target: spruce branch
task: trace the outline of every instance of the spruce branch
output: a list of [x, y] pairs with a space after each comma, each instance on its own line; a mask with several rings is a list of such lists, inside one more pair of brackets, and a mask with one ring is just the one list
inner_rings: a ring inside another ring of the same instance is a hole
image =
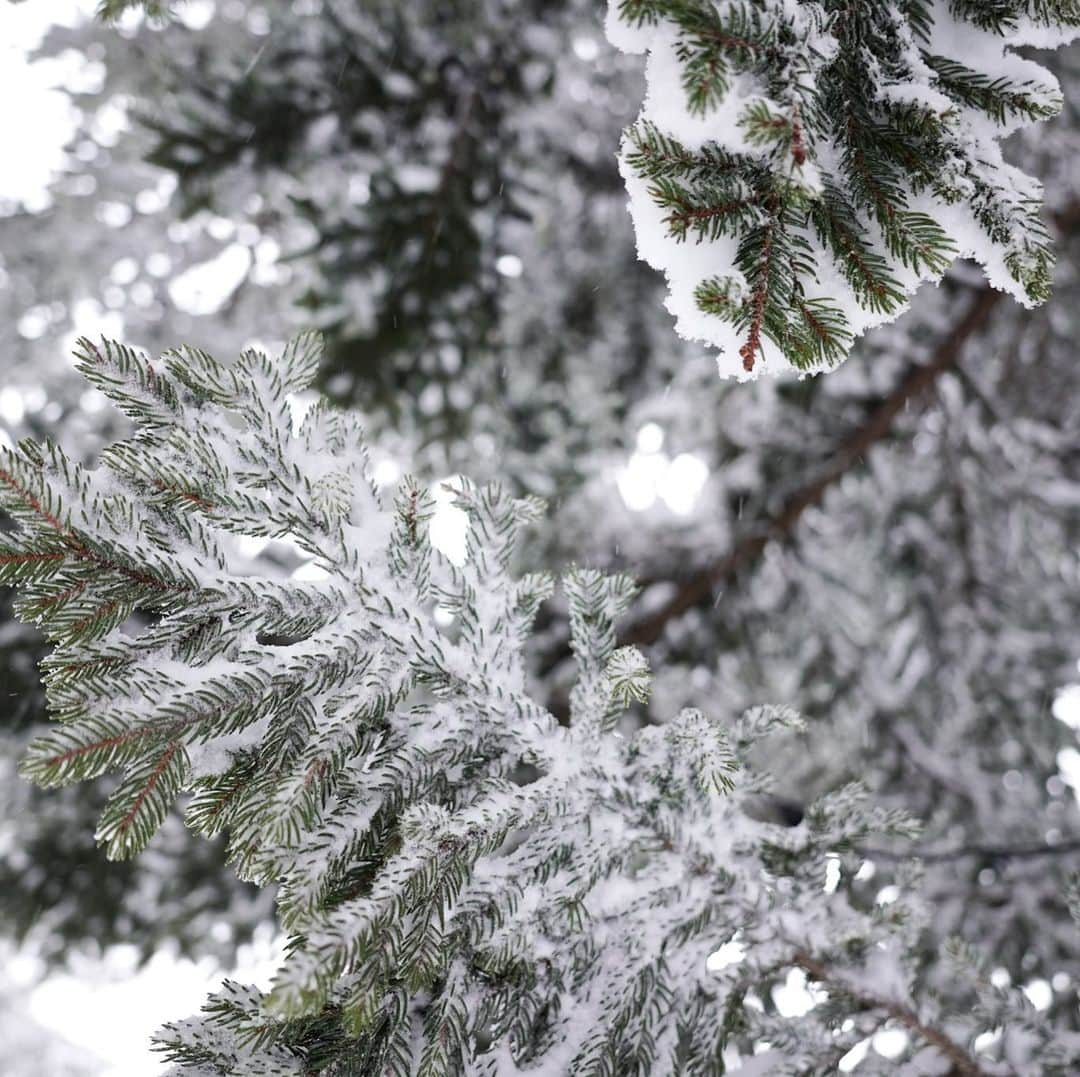
[[[449, 1077], [527, 1067], [584, 1073], [675, 1072], [684, 1049], [708, 1061], [701, 1072], [718, 1074], [722, 1048], [777, 1034], [743, 1006], [741, 990], [708, 971], [708, 954], [737, 928], [775, 942], [787, 913], [762, 897], [762, 878], [776, 878], [813, 924], [834, 923], [869, 952], [897, 929], [820, 888], [826, 856], [877, 834], [905, 838], [912, 820], [874, 807], [861, 787], [846, 786], [810, 806], [799, 834], [754, 818], [751, 808], [770, 780], [745, 759], [754, 742], [796, 724], [783, 708], [761, 709], [729, 724], [692, 709], [625, 739], [615, 731], [626, 708], [646, 699], [650, 675], [640, 652], [618, 646], [616, 627], [636, 592], [629, 578], [573, 568], [563, 579], [578, 675], [568, 725], [559, 724], [527, 691], [525, 651], [533, 618], [555, 581], [514, 571], [517, 536], [542, 510], [540, 503], [463, 481], [456, 496], [469, 521], [464, 564], [447, 563], [430, 547], [430, 495], [406, 479], [389, 505], [372, 482], [357, 417], [316, 404], [295, 429], [288, 398], [309, 385], [319, 361], [318, 340], [302, 336], [274, 360], [250, 351], [229, 365], [187, 348], [153, 361], [117, 345], [82, 346], [83, 373], [135, 421], [135, 434], [103, 452], [97, 471], [75, 466], [53, 445], [2, 452], [2, 503], [16, 518], [5, 561], [58, 642], [45, 672], [56, 725], [27, 752], [22, 771], [46, 786], [119, 771], [96, 833], [112, 858], [144, 849], [181, 793], [191, 793], [186, 822], [201, 835], [228, 832], [230, 860], [242, 878], [277, 887], [277, 908], [290, 945], [268, 995], [227, 983], [199, 1017], [166, 1027], [158, 1042], [182, 1073], [334, 1073], [377, 1064], [396, 1076], [418, 1071]], [[317, 580], [258, 575], [234, 555], [235, 536], [289, 537], [322, 570]], [[812, 1017], [815, 1066], [835, 1054], [842, 1016]], [[701, 1000], [719, 991], [741, 1018], [721, 1026]], [[120, 614], [154, 614], [136, 633], [120, 631]], [[451, 633], [438, 627], [435, 605], [454, 618]]]
[[773, 289], [774, 268], [776, 264], [774, 253], [778, 223], [776, 214], [770, 214], [770, 218], [757, 235], [752, 232], [748, 239], [750, 247], [759, 248], [752, 254], [744, 255], [745, 261], [752, 257], [755, 263], [752, 276], [751, 310], [747, 338], [740, 350], [744, 370], [750, 372], [754, 369], [755, 361], [761, 346], [761, 338], [765, 320], [766, 305]]
[[1020, 116], [1032, 122], [1050, 119], [1060, 111], [1063, 103], [1059, 93], [1048, 86], [1040, 86], [1029, 81], [1017, 84], [1004, 77], [993, 77], [971, 69], [952, 58], [924, 53], [924, 60], [936, 73], [939, 86], [953, 99], [989, 116], [1000, 125], [1005, 125], [1011, 116]]
[[794, 957], [794, 963], [808, 973], [812, 978], [830, 991], [850, 997], [857, 1003], [868, 1008], [882, 1011], [935, 1048], [951, 1063], [955, 1073], [968, 1077], [992, 1077], [970, 1054], [939, 1029], [925, 1022], [909, 1007], [889, 999], [877, 996], [860, 986], [853, 985], [832, 974], [826, 964], [803, 952], [797, 952]]
[[[705, 4], [689, 0], [613, 1], [612, 40], [626, 48], [655, 53], [645, 107], [624, 141], [623, 158], [635, 220], [648, 258], [667, 274], [678, 331], [721, 348], [720, 373], [744, 378], [765, 370], [822, 370], [843, 360], [859, 332], [901, 314], [919, 283], [939, 280], [962, 249], [987, 266], [992, 280], [1028, 306], [1043, 302], [1049, 293], [1052, 255], [1039, 215], [1038, 188], [1002, 162], [996, 141], [1020, 124], [1046, 121], [1063, 106], [1053, 82], [1012, 63], [1010, 50], [1029, 36], [1043, 44], [1051, 28], [1063, 42], [1076, 35], [1079, 17], [1069, 4], [1002, 4], [993, 16], [983, 5], [900, 2], [840, 6], [822, 3], [788, 5], [776, 0], [729, 0]], [[807, 302], [826, 304], [832, 329], [826, 335]], [[688, 258], [678, 247], [689, 233], [707, 250]], [[766, 338], [784, 362], [764, 365], [758, 361]], [[730, 301], [743, 285], [749, 298], [744, 304]], [[773, 273], [776, 261], [791, 268]]]

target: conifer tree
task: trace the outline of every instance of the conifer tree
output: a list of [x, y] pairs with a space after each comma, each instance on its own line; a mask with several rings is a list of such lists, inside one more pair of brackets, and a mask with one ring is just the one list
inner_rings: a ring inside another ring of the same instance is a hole
[[[457, 468], [483, 480], [495, 475], [516, 492], [551, 492], [558, 500], [526, 533], [520, 559], [530, 569], [574, 558], [618, 571], [629, 566], [648, 586], [621, 619], [620, 641], [651, 647], [658, 682], [623, 726], [674, 720], [686, 706], [723, 719], [764, 698], [797, 700], [810, 719], [806, 733], [769, 739], [744, 753], [783, 776], [773, 787], [796, 818], [816, 798], [863, 778], [878, 808], [914, 810], [925, 822], [922, 839], [862, 835], [839, 874], [844, 897], [864, 914], [896, 886], [904, 899], [877, 910], [912, 916], [921, 929], [901, 936], [911, 991], [899, 1000], [923, 1027], [941, 1031], [987, 1072], [1071, 1066], [1062, 1046], [1077, 1020], [1072, 987], [1055, 985], [1074, 952], [1075, 929], [1065, 897], [1077, 826], [1075, 803], [1058, 773], [1054, 754], [1076, 738], [1046, 714], [1048, 700], [1072, 672], [1077, 608], [1074, 580], [1076, 474], [1062, 434], [1074, 424], [1075, 279], [1067, 263], [1059, 275], [1060, 300], [1035, 317], [998, 302], [961, 271], [899, 324], [869, 336], [857, 362], [824, 379], [775, 387], [720, 387], [708, 359], [670, 341], [657, 299], [637, 279], [595, 191], [587, 219], [568, 214], [537, 275], [499, 308], [499, 329], [521, 324], [531, 299], [549, 326], [550, 350], [478, 350], [446, 382], [462, 390], [470, 425], [499, 447], [493, 460], [404, 395], [393, 413], [375, 409], [376, 393], [358, 392], [380, 451], [400, 420], [431, 440], [410, 460], [429, 480]], [[645, 422], [665, 430], [664, 453], [695, 452], [714, 468], [698, 511], [683, 519], [629, 512], [612, 491], [611, 469]], [[336, 141], [317, 149], [294, 139], [273, 170], [255, 173], [242, 162], [202, 190], [228, 216], [248, 189], [298, 166], [326, 165], [305, 215], [320, 235], [334, 235], [333, 221], [313, 199], [338, 197], [349, 159]], [[745, 975], [751, 998], [743, 1045], [821, 1043], [807, 1029], [831, 1029], [832, 1014], [814, 1012], [789, 1025], [771, 1004], [771, 990], [793, 967], [754, 966], [754, 950], [725, 975]], [[567, 597], [558, 593], [542, 607], [534, 647], [535, 699], [561, 717], [568, 708], [575, 662], [563, 643]], [[1071, 127], [1058, 121], [1046, 142], [1025, 141], [1020, 160], [1049, 178], [1055, 229], [1068, 230], [1076, 176], [1069, 174]], [[259, 1050], [242, 1064], [228, 1058], [250, 1046], [237, 1013], [169, 1033], [173, 1052], [207, 1050], [218, 1068], [270, 1065]], [[618, 278], [623, 306], [600, 306], [591, 330], [549, 297], [590, 291], [561, 271], [578, 252], [580, 220], [596, 221], [579, 280]], [[177, 25], [145, 32], [165, 52], [226, 50], [249, 62], [265, 39], [244, 40], [219, 19], [201, 35], [184, 35]], [[344, 1073], [354, 1062], [332, 1028], [283, 1023], [284, 1066], [317, 1046]], [[1020, 995], [986, 984], [992, 968], [995, 983], [1056, 980], [1050, 1008], [1035, 1016]], [[371, 265], [405, 236], [427, 237], [422, 213], [409, 211], [366, 257]], [[336, 73], [316, 48], [290, 91], [302, 102], [309, 85], [331, 85]], [[886, 1011], [864, 999], [845, 1011], [863, 1038]], [[920, 920], [904, 858], [921, 853], [927, 911]], [[810, 979], [867, 977], [810, 952]], [[522, 429], [500, 417], [491, 403], [508, 386], [521, 402]], [[285, 9], [272, 7], [273, 38], [304, 46]], [[285, 304], [272, 295], [259, 329], [283, 336]], [[555, 87], [550, 104], [555, 116], [591, 114]], [[80, 452], [103, 437], [98, 430], [64, 435]], [[322, 366], [323, 377], [348, 369], [363, 386], [364, 368], [333, 361]], [[859, 1067], [895, 1073], [902, 1063], [869, 1056]], [[1006, 1027], [1006, 1040], [974, 1049], [975, 1036]], [[820, 884], [830, 837], [816, 846], [815, 879]], [[342, 307], [319, 300], [311, 317], [336, 318]], [[158, 76], [155, 62], [137, 72], [136, 90]], [[243, 572], [288, 579], [264, 563]], [[589, 346], [583, 363], [561, 339]], [[613, 116], [599, 130], [614, 147]], [[55, 246], [62, 249], [68, 232], [56, 221]], [[533, 266], [539, 248], [516, 246]], [[77, 269], [92, 265], [96, 236]], [[764, 799], [756, 794], [746, 809], [760, 815]], [[537, 103], [522, 101], [513, 126]], [[985, 947], [982, 969], [969, 946]], [[50, 792], [35, 811], [45, 821]], [[236, 96], [223, 95], [225, 120]]]

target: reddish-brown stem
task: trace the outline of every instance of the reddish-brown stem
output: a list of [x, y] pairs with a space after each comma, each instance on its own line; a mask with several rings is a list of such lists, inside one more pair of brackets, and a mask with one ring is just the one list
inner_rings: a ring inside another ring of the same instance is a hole
[[793, 962], [830, 991], [846, 995], [868, 1008], [882, 1011], [939, 1050], [947, 1057], [954, 1067], [954, 1072], [965, 1077], [989, 1077], [986, 1073], [968, 1053], [940, 1030], [923, 1022], [913, 1010], [899, 1003], [870, 994], [860, 987], [856, 987], [832, 976], [824, 964], [803, 952], [797, 952]]
[[29, 508], [65, 539], [76, 559], [90, 561], [102, 567], [116, 572], [134, 581], [159, 590], [178, 590], [182, 588], [164, 582], [151, 575], [134, 570], [96, 554], [85, 546], [73, 531], [43, 505], [38, 497], [24, 486], [9, 472], [0, 467], [0, 480], [17, 494]]
[[775, 46], [754, 41], [750, 39], [728, 33], [722, 30], [713, 29], [700, 32], [698, 36], [703, 39], [716, 42], [723, 48], [730, 49], [741, 49], [751, 52], [772, 55], [777, 51]]
[[53, 529], [70, 541], [71, 536], [70, 532], [56, 516], [45, 508], [38, 497], [19, 483], [10, 472], [0, 468], [0, 480], [11, 489], [27, 504], [30, 509], [47, 522]]
[[97, 608], [91, 613], [77, 621], [71, 626], [73, 631], [78, 632], [97, 621], [105, 617], [117, 609], [120, 603], [114, 600], [105, 603]]
[[195, 505], [204, 511], [209, 512], [215, 508], [214, 503], [192, 491], [180, 489], [170, 486], [162, 480], [158, 479], [154, 481], [155, 487], [160, 491], [172, 494]]
[[732, 200], [727, 202], [705, 207], [694, 207], [686, 206], [669, 214], [665, 221], [668, 226], [678, 226], [684, 229], [692, 223], [709, 220], [726, 216], [735, 211], [746, 207], [749, 203], [744, 200]]
[[0, 564], [17, 564], [47, 561], [63, 560], [66, 555], [61, 552], [52, 552], [48, 553], [40, 552], [26, 552], [19, 553], [0, 554]]
[[793, 111], [791, 123], [791, 151], [794, 162], [800, 168], [804, 165], [807, 159], [807, 153], [799, 108], [796, 104]]
[[84, 590], [87, 584], [87, 580], [81, 580], [60, 592], [40, 599], [33, 603], [30, 608], [39, 612], [63, 602]]
[[740, 349], [744, 371], [751, 372], [754, 368], [756, 356], [760, 348], [761, 335], [768, 292], [769, 280], [776, 222], [774, 216], [766, 228], [759, 278], [754, 290], [753, 299], [753, 313], [747, 341]]
[[159, 731], [151, 727], [140, 727], [93, 743], [70, 749], [47, 760], [46, 765], [50, 767], [56, 767], [94, 751], [114, 747]]
[[807, 509], [818, 503], [827, 491], [871, 448], [887, 434], [895, 417], [913, 400], [917, 398], [957, 361], [967, 340], [985, 324], [1002, 293], [984, 287], [977, 294], [964, 315], [941, 342], [929, 362], [913, 369], [889, 396], [884, 399], [863, 424], [837, 446], [828, 463], [818, 475], [794, 492], [779, 511], [731, 548], [727, 554], [683, 581], [673, 596], [657, 610], [632, 624], [622, 636], [621, 643], [646, 645], [657, 642], [668, 623], [698, 605], [711, 599], [716, 588], [731, 581], [759, 558], [769, 543], [791, 534]]
[[119, 824], [118, 833], [125, 833], [136, 817], [142, 805], [154, 788], [180, 745], [179, 740], [175, 740], [170, 743], [162, 754], [150, 775], [146, 783], [141, 790], [129, 810]]

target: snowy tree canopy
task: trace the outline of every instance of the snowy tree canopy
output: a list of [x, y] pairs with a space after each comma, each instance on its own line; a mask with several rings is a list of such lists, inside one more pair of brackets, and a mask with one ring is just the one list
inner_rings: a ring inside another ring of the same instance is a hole
[[[75, 136], [48, 198], [22, 208], [0, 201], [0, 444], [34, 441], [1, 464], [58, 521], [59, 531], [9, 486], [0, 523], [8, 588], [0, 597], [0, 768], [0, 929], [54, 962], [119, 941], [147, 956], [162, 944], [226, 959], [262, 920], [282, 925], [293, 941], [272, 992], [228, 983], [200, 1016], [161, 1033], [181, 1073], [366, 1072], [382, 1051], [398, 1067], [502, 1071], [639, 1070], [738, 1073], [912, 1073], [1076, 1073], [1076, 919], [1080, 841], [1077, 660], [1080, 617], [1079, 416], [1080, 69], [1076, 48], [1026, 54], [1062, 81], [1062, 114], [1014, 129], [1001, 154], [1046, 183], [1046, 224], [1059, 257], [1051, 300], [1036, 310], [1004, 300], [971, 265], [954, 265], [898, 319], [853, 342], [853, 359], [824, 378], [717, 379], [713, 352], [672, 334], [660, 275], [638, 261], [615, 150], [642, 97], [640, 62], [606, 43], [600, 0], [354, 4], [346, 0], [201, 0], [148, 20], [130, 3], [118, 22], [55, 29], [44, 55], [81, 58]], [[471, 518], [470, 558], [450, 564], [427, 543], [455, 495]], [[157, 360], [113, 344], [84, 348], [87, 383], [67, 359], [75, 331], [182, 349]], [[501, 723], [510, 673], [531, 728]], [[573, 791], [535, 809], [554, 761]], [[521, 870], [484, 910], [473, 900], [509, 868]], [[1070, 8], [1027, 5], [1028, 20], [1068, 21]], [[766, 336], [754, 372], [787, 368]], [[715, 760], [722, 791], [702, 789], [697, 763]], [[71, 656], [114, 658], [84, 680]], [[321, 359], [311, 336], [285, 347], [298, 326], [325, 331]], [[47, 788], [16, 780], [15, 764], [37, 738], [24, 764]], [[955, 5], [949, 18], [986, 17], [988, 5]], [[989, 29], [1001, 49], [1012, 4]], [[733, 72], [732, 95], [758, 76]]]
[[640, 118], [627, 134], [622, 160], [642, 256], [668, 276], [670, 309], [682, 335], [718, 346], [721, 374], [821, 370], [845, 358], [856, 335], [906, 310], [911, 294], [922, 281], [939, 279], [956, 257], [973, 257], [983, 265], [990, 283], [1029, 305], [1047, 299], [1053, 258], [1040, 216], [1041, 185], [1003, 159], [998, 142], [1021, 126], [1057, 115], [1062, 105], [1059, 84], [1043, 67], [1014, 53], [1017, 46], [1061, 44], [1080, 33], [1080, 12], [1074, 0], [982, 4], [969, 2], [789, 3], [779, 0], [612, 0], [607, 29], [613, 43], [631, 52], [648, 52], [648, 92]]

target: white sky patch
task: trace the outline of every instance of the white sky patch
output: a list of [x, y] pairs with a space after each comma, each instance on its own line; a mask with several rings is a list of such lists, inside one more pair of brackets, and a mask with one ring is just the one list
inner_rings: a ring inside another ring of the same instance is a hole
[[0, 420], [13, 427], [21, 422], [25, 413], [25, 405], [22, 393], [14, 387], [0, 388]]
[[74, 52], [62, 58], [31, 62], [28, 54], [39, 45], [50, 24], [74, 25], [93, 14], [97, 0], [51, 0], [47, 3], [0, 4], [0, 98], [10, 105], [0, 110], [0, 144], [8, 148], [0, 173], [0, 199], [23, 203], [29, 210], [40, 209], [49, 204], [44, 189], [63, 161], [63, 147], [74, 131], [77, 113], [69, 99], [57, 87], [76, 77], [87, 62]]
[[61, 353], [70, 356], [74, 353], [76, 340], [80, 337], [86, 337], [92, 340], [106, 339], [113, 340], [123, 340], [125, 333], [125, 322], [119, 311], [106, 311], [95, 298], [85, 297], [74, 302], [71, 313], [72, 328], [62, 342]]
[[744, 945], [740, 942], [738, 932], [733, 938], [723, 944], [708, 957], [706, 965], [709, 971], [718, 971], [739, 963], [744, 959], [746, 951]]
[[890, 1059], [897, 1059], [908, 1046], [909, 1040], [908, 1033], [902, 1028], [885, 1028], [877, 1032], [872, 1038], [872, 1046], [875, 1052], [883, 1057]]
[[642, 512], [652, 508], [658, 500], [663, 502], [672, 513], [684, 517], [692, 513], [709, 476], [709, 470], [705, 462], [693, 453], [682, 453], [671, 459], [662, 451], [665, 435], [663, 429], [656, 423], [650, 422], [641, 426], [636, 439], [636, 449], [624, 467], [616, 473], [616, 483], [623, 501], [631, 511]]
[[616, 479], [619, 491], [627, 507], [634, 511], [640, 512], [651, 508], [657, 500], [659, 488], [667, 469], [667, 460], [660, 454], [643, 453], [637, 452], [632, 455], [625, 468], [619, 472]]
[[1041, 1011], [1048, 1010], [1053, 1001], [1053, 991], [1049, 982], [1042, 979], [1036, 979], [1024, 986], [1023, 991], [1036, 1010]]
[[659, 453], [663, 447], [664, 437], [664, 430], [655, 422], [650, 422], [643, 425], [637, 434], [636, 445], [639, 452], [646, 454], [652, 454]]
[[1074, 683], [1067, 685], [1060, 689], [1052, 705], [1052, 713], [1054, 717], [1071, 728], [1080, 731], [1080, 684]]
[[496, 270], [501, 275], [510, 278], [516, 278], [521, 276], [523, 271], [523, 264], [520, 258], [515, 255], [510, 254], [506, 254], [499, 257], [496, 261]]
[[684, 516], [690, 515], [707, 480], [709, 471], [705, 462], [694, 454], [684, 453], [675, 457], [668, 466], [660, 492], [660, 496], [671, 511], [677, 515]]
[[161, 1072], [162, 1057], [150, 1050], [150, 1036], [166, 1021], [198, 1013], [208, 994], [218, 989], [224, 976], [266, 989], [282, 958], [283, 937], [274, 935], [269, 928], [259, 928], [252, 944], [241, 947], [236, 968], [226, 973], [208, 958], [196, 963], [163, 950], [155, 954], [143, 969], [136, 971], [133, 947], [117, 947], [107, 951], [102, 959], [75, 961], [71, 973], [53, 974], [29, 994], [29, 1014], [43, 1026], [104, 1059], [106, 1066], [99, 1077], [131, 1077]]
[[390, 458], [384, 458], [375, 463], [372, 472], [373, 481], [381, 490], [391, 487], [400, 479], [402, 472], [400, 466], [396, 461]]
[[595, 38], [586, 36], [579, 36], [574, 38], [572, 45], [573, 52], [579, 59], [585, 62], [591, 62], [596, 59], [599, 54], [599, 44]]
[[112, 229], [119, 229], [125, 227], [132, 220], [132, 209], [126, 202], [110, 201], [105, 201], [97, 204], [95, 208], [95, 217], [103, 224]]
[[438, 170], [428, 165], [413, 163], [405, 163], [397, 167], [395, 177], [402, 190], [408, 193], [426, 193], [435, 191], [438, 187], [440, 176]]
[[205, 28], [213, 17], [216, 4], [211, 0], [186, 0], [186, 2], [178, 8], [176, 13], [179, 20], [189, 28], [195, 30], [200, 30]]
[[226, 247], [215, 258], [191, 267], [172, 281], [168, 287], [171, 299], [180, 310], [198, 316], [213, 314], [222, 308], [228, 299], [245, 278], [251, 266], [251, 254], [247, 247], [234, 242]]
[[454, 504], [453, 481], [452, 477], [435, 484], [431, 492], [436, 505], [429, 526], [429, 535], [432, 546], [440, 552], [456, 565], [463, 565], [466, 559], [466, 539], [468, 528], [468, 515]]
[[128, 96], [115, 95], [97, 109], [92, 124], [92, 134], [98, 143], [107, 147], [113, 146], [119, 141], [120, 135], [130, 128], [131, 124], [129, 110], [133, 102]]
[[28, 340], [35, 340], [42, 336], [47, 330], [52, 318], [48, 307], [43, 304], [25, 309], [16, 323], [16, 329], [20, 336]]
[[1080, 751], [1070, 746], [1062, 749], [1058, 752], [1056, 759], [1061, 779], [1072, 788], [1076, 797], [1080, 802]]
[[367, 203], [370, 199], [370, 177], [364, 174], [360, 174], [350, 177], [348, 187], [348, 198], [351, 203], [357, 205], [362, 205]]
[[809, 983], [803, 969], [794, 968], [789, 971], [785, 984], [772, 988], [772, 999], [780, 1015], [786, 1017], [801, 1017], [814, 1008], [825, 996], [823, 990]]

